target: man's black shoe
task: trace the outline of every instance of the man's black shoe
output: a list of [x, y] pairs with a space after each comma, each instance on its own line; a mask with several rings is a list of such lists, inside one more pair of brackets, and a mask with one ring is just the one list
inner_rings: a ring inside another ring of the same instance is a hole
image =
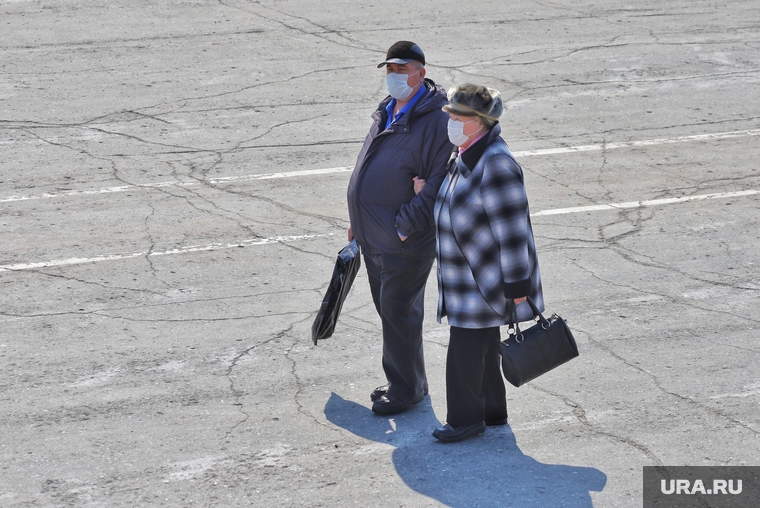
[[[388, 383], [387, 385], [380, 386], [374, 389], [370, 396], [371, 401], [374, 402], [378, 400], [382, 396], [387, 394], [389, 387]], [[428, 389], [426, 388], [424, 392], [424, 396], [428, 394]]]
[[418, 403], [423, 400], [424, 394], [412, 400], [405, 400], [399, 399], [391, 395], [383, 395], [373, 403], [372, 410], [375, 414], [389, 415], [401, 413], [413, 405]]
[[389, 386], [387, 383], [386, 385], [380, 386], [374, 389], [370, 396], [371, 401], [374, 402], [387, 393]]
[[454, 427], [448, 424], [443, 425], [437, 428], [433, 432], [433, 436], [443, 442], [453, 442], [460, 441], [466, 438], [480, 434], [486, 430], [486, 425], [484, 421], [470, 426]]
[[486, 420], [486, 422], [485, 422], [487, 426], [491, 426], [504, 425], [508, 423], [508, 417], [505, 417], [500, 419]]

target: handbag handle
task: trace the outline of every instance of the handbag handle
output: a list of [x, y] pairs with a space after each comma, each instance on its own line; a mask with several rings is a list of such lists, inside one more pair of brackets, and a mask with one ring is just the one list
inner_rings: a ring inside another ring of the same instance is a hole
[[[509, 301], [513, 304], [511, 306], [510, 321], [508, 328], [508, 334], [515, 337], [515, 341], [519, 343], [523, 341], [523, 335], [520, 331], [517, 319], [517, 305], [515, 305], [513, 301]], [[550, 327], [550, 323], [546, 320], [529, 295], [527, 301], [532, 310], [534, 319], [539, 323], [544, 330]]]

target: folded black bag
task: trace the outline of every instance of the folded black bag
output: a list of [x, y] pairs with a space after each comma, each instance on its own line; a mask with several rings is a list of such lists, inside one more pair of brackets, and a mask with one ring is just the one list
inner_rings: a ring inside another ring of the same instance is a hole
[[316, 345], [318, 340], [329, 338], [333, 334], [341, 309], [361, 265], [361, 260], [359, 248], [354, 239], [339, 252], [330, 283], [312, 327], [312, 341]]
[[523, 331], [520, 330], [516, 320], [515, 305], [512, 311], [512, 322], [509, 326], [509, 337], [501, 342], [500, 347], [503, 374], [509, 383], [518, 387], [565, 363], [579, 355], [576, 342], [564, 319], [554, 313], [549, 320], [545, 319], [532, 300], [528, 297], [528, 302], [532, 309], [537, 323]]

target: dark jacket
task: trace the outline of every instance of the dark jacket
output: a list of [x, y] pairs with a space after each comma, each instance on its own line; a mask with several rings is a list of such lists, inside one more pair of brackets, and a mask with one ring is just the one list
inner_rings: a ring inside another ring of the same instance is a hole
[[[447, 102], [445, 90], [427, 78], [424, 83], [427, 91], [416, 103], [411, 112], [385, 130], [387, 115], [386, 108], [392, 97], [386, 97], [372, 115], [373, 123], [361, 149], [348, 186], [347, 196], [349, 216], [354, 237], [365, 253], [396, 253], [404, 255], [435, 255], [435, 228], [433, 209], [438, 190], [446, 174], [446, 164], [453, 147], [448, 138], [447, 130], [448, 114], [440, 110]], [[428, 181], [419, 196], [414, 194], [413, 181], [414, 176]], [[403, 242], [398, 238], [397, 229], [409, 238]]]

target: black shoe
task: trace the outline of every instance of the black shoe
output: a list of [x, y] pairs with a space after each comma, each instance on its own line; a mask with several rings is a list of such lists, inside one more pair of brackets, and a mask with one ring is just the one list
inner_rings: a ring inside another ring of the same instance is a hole
[[380, 398], [387, 393], [389, 386], [387, 383], [386, 385], [380, 386], [374, 389], [370, 396], [371, 401], [374, 402], [378, 400]]
[[[385, 384], [387, 385], [380, 386], [374, 389], [370, 396], [371, 401], [374, 402], [378, 400], [382, 396], [387, 394], [389, 388], [389, 384]], [[427, 387], [424, 391], [424, 395], [428, 395], [428, 390]]]
[[411, 400], [405, 400], [397, 398], [392, 395], [388, 395], [386, 394], [377, 399], [373, 404], [372, 409], [376, 414], [389, 415], [401, 413], [413, 405], [418, 403], [423, 400], [424, 394], [417, 397]]
[[469, 437], [478, 435], [482, 433], [486, 430], [486, 425], [484, 421], [470, 426], [454, 427], [448, 424], [443, 425], [437, 428], [433, 432], [433, 436], [443, 442], [454, 442], [462, 440]]
[[505, 417], [500, 419], [486, 420], [486, 422], [485, 422], [487, 426], [491, 426], [504, 425], [508, 423], [508, 417]]

